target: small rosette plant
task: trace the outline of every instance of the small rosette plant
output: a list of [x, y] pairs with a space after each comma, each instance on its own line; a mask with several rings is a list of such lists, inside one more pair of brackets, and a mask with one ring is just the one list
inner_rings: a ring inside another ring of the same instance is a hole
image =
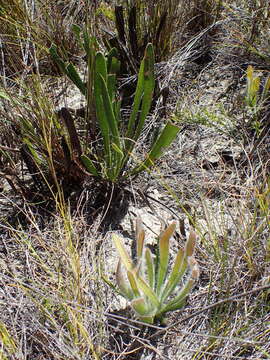
[[199, 276], [199, 267], [193, 255], [195, 246], [196, 236], [195, 232], [191, 231], [184, 249], [179, 248], [173, 265], [170, 270], [169, 262], [170, 258], [169, 253], [170, 247], [169, 243], [171, 238], [175, 231], [176, 226], [175, 222], [169, 225], [159, 236], [158, 241], [157, 253], [154, 255], [149, 248], [145, 244], [145, 233], [142, 227], [141, 219], [137, 219], [136, 228], [136, 262], [131, 258], [118, 235], [113, 234], [113, 240], [120, 257], [117, 267], [116, 274], [116, 280], [117, 286], [113, 288], [116, 290], [129, 301], [132, 308], [135, 312], [138, 319], [144, 322], [152, 324], [157, 321], [163, 322], [165, 313], [179, 309], [184, 306], [186, 298]]

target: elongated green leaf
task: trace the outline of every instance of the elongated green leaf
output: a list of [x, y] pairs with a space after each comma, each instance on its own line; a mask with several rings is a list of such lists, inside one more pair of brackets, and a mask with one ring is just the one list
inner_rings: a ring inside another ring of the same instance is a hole
[[[108, 77], [108, 91], [111, 102], [113, 103], [116, 97], [116, 75], [114, 74], [109, 74]], [[117, 122], [117, 119], [116, 120]]]
[[86, 53], [88, 60], [88, 65], [89, 63], [89, 59], [94, 58], [97, 51], [98, 51], [99, 47], [97, 40], [95, 36], [90, 36], [88, 30], [86, 29], [84, 29], [82, 33], [83, 41], [83, 47]]
[[190, 263], [190, 267], [192, 270], [195, 269], [196, 262], [191, 255], [193, 255], [196, 241], [196, 233], [193, 231], [191, 231], [188, 239], [185, 246], [185, 250], [179, 249], [174, 265], [172, 272], [166, 286], [162, 292], [162, 302], [164, 302], [167, 297], [171, 294], [183, 276], [187, 268], [188, 262]]
[[116, 281], [119, 288], [121, 292], [127, 299], [132, 300], [134, 296], [130, 286], [126, 279], [125, 279], [123, 275], [122, 270], [121, 264], [122, 264], [120, 259], [119, 259], [116, 272]]
[[140, 276], [136, 276], [136, 282], [137, 280], [138, 287], [149, 299], [152, 304], [157, 308], [159, 308], [160, 302], [159, 304], [159, 300], [156, 294], [155, 293], [150, 287]]
[[107, 85], [102, 75], [100, 75], [100, 79], [102, 91], [102, 95], [103, 103], [108, 124], [109, 124], [110, 131], [113, 137], [113, 139], [117, 146], [120, 146], [120, 139], [118, 126], [113, 109], [112, 102], [109, 93]]
[[260, 83], [260, 78], [255, 76], [254, 75], [254, 71], [253, 67], [249, 65], [247, 69], [247, 95], [246, 97], [248, 105], [252, 107], [256, 106], [257, 102], [257, 97], [259, 89]]
[[104, 78], [107, 78], [107, 72], [105, 59], [102, 53], [97, 53], [95, 59], [94, 87], [94, 93], [95, 103], [97, 118], [103, 139], [104, 149], [104, 156], [106, 164], [109, 168], [111, 165], [111, 159], [110, 138], [110, 131], [109, 126], [105, 112], [105, 109], [103, 104], [101, 76]]
[[163, 313], [179, 309], [183, 306], [185, 298], [186, 298], [193, 286], [195, 282], [195, 280], [191, 278], [191, 275], [188, 280], [186, 282], [184, 286], [180, 291], [179, 294], [166, 305], [162, 307], [160, 312]]
[[177, 135], [180, 129], [179, 127], [173, 124], [169, 123], [167, 123], [163, 130], [150, 151], [150, 153], [146, 159], [141, 164], [131, 171], [131, 175], [133, 175], [144, 170], [145, 170], [154, 165], [155, 161], [156, 160], [160, 157], [161, 157], [165, 149], [170, 146], [170, 145], [173, 141]]
[[109, 286], [112, 287], [110, 288], [114, 290], [112, 291], [114, 291], [118, 294], [125, 298], [127, 297], [117, 288], [118, 287], [114, 285], [106, 276], [103, 275], [101, 276], [103, 281]]
[[4, 99], [5, 100], [11, 101], [11, 98], [5, 93], [1, 91], [0, 94], [0, 98]]
[[194, 231], [190, 231], [189, 237], [186, 243], [185, 250], [186, 256], [190, 257], [191, 256], [193, 255], [195, 247], [196, 239], [196, 233]]
[[249, 65], [246, 72], [247, 76], [247, 77], [248, 86], [250, 86], [252, 82], [253, 76], [253, 67], [250, 65]]
[[66, 68], [66, 72], [68, 76], [73, 82], [85, 97], [86, 96], [87, 90], [87, 89], [79, 74], [73, 64], [69, 63]]
[[60, 57], [57, 52], [57, 48], [55, 44], [52, 44], [49, 50], [50, 54], [55, 62], [58, 66], [62, 72], [63, 74], [67, 74], [66, 68], [66, 64], [65, 63]]
[[89, 35], [87, 30], [84, 30], [83, 33], [83, 46], [86, 53], [88, 59], [92, 54], [91, 53], [91, 43]]
[[132, 139], [136, 142], [141, 134], [146, 118], [149, 112], [151, 107], [154, 89], [155, 85], [154, 74], [154, 53], [152, 44], [148, 44], [148, 45], [145, 51], [144, 62], [144, 85], [142, 102], [138, 125], [137, 125], [135, 134]]
[[131, 258], [123, 245], [121, 240], [120, 237], [115, 234], [113, 234], [112, 237], [113, 240], [116, 248], [123, 263], [126, 269], [130, 271], [135, 267], [133, 263]]
[[147, 273], [149, 285], [154, 291], [155, 281], [155, 270], [153, 258], [152, 254], [149, 248], [147, 247], [145, 251], [145, 257]]
[[115, 100], [113, 104], [114, 108], [114, 111], [116, 119], [118, 119], [118, 127], [121, 126], [121, 100]]
[[33, 158], [33, 159], [37, 166], [40, 166], [42, 164], [42, 160], [39, 156], [37, 152], [32, 145], [31, 141], [29, 139], [25, 138], [24, 137], [23, 141], [27, 146], [27, 147]]
[[118, 53], [116, 48], [112, 48], [107, 55], [107, 70], [109, 74], [116, 74], [119, 72], [120, 66], [120, 62], [117, 57], [118, 57]]
[[185, 284], [181, 289], [177, 296], [173, 299], [164, 307], [163, 307], [161, 311], [164, 312], [170, 311], [178, 309], [182, 307], [184, 303], [184, 300], [192, 288], [195, 282], [198, 280], [199, 276], [199, 267], [196, 260], [191, 256], [192, 257], [188, 257], [188, 263], [191, 272]]
[[127, 161], [134, 146], [137, 140], [140, 135], [144, 125], [146, 117], [150, 109], [152, 102], [153, 93], [155, 84], [154, 75], [154, 57], [153, 48], [152, 44], [148, 44], [146, 48], [144, 57], [141, 63], [139, 72], [138, 77], [137, 85], [135, 93], [134, 102], [131, 114], [129, 119], [127, 132], [125, 138], [126, 138], [125, 145], [127, 155], [124, 160], [123, 164]]
[[187, 267], [187, 261], [186, 259], [184, 250], [180, 248], [178, 251], [172, 271], [164, 289], [162, 290], [161, 301], [162, 302], [164, 302], [172, 293], [176, 287], [183, 276], [185, 271]]
[[171, 123], [167, 123], [161, 133], [153, 147], [150, 152], [149, 158], [153, 161], [157, 159], [163, 154], [163, 150], [167, 148], [172, 142], [175, 138], [180, 130], [181, 129], [177, 126]]
[[30, 111], [32, 111], [28, 105], [23, 101], [21, 101], [14, 97], [9, 95], [5, 90], [1, 90], [0, 93], [0, 98], [1, 98], [10, 102], [15, 105], [17, 105], [21, 107]]
[[72, 24], [71, 28], [73, 32], [74, 32], [77, 37], [79, 37], [81, 32], [81, 28], [80, 26], [76, 24]]
[[93, 163], [91, 159], [85, 155], [81, 155], [81, 157], [80, 158], [85, 167], [87, 171], [95, 176], [99, 176], [100, 175]]
[[104, 56], [101, 52], [98, 52], [96, 55], [95, 67], [95, 71], [97, 76], [98, 81], [99, 80], [99, 76], [103, 76], [102, 77], [106, 83], [107, 79], [107, 71], [106, 60]]
[[[111, 99], [110, 98], [107, 86], [102, 76], [100, 76], [101, 83], [102, 89], [102, 95], [103, 103], [105, 111], [106, 120], [109, 126], [110, 132], [110, 146], [113, 142], [120, 150], [122, 146], [118, 127], [118, 121], [115, 116]], [[112, 153], [112, 165], [113, 166], [109, 167], [110, 173], [110, 180], [115, 181], [113, 180], [118, 178], [118, 174], [122, 167], [122, 153], [124, 152], [115, 151], [113, 147], [111, 147]]]
[[139, 260], [143, 255], [143, 251], [145, 236], [145, 232], [142, 226], [142, 219], [139, 217], [137, 217], [136, 220], [136, 248], [137, 246], [136, 252], [137, 260]]
[[49, 50], [51, 55], [53, 59], [57, 64], [62, 72], [68, 76], [71, 80], [78, 88], [85, 97], [87, 89], [79, 74], [73, 64], [69, 63], [67, 66], [65, 63], [60, 57], [57, 52], [57, 47], [53, 44], [50, 48]]
[[170, 239], [174, 232], [176, 227], [176, 223], [171, 223], [165, 230], [161, 235], [159, 239], [159, 260], [158, 264], [157, 285], [157, 294], [159, 295], [163, 286], [164, 286], [164, 280], [166, 276], [168, 268], [169, 254], [169, 243]]
[[126, 147], [127, 151], [129, 150], [132, 145], [130, 140], [128, 139], [133, 139], [136, 129], [136, 124], [137, 118], [141, 103], [141, 101], [144, 89], [144, 68], [145, 64], [144, 59], [141, 63], [138, 76], [137, 85], [135, 93], [134, 101], [132, 111], [129, 119], [127, 132], [126, 135]]
[[112, 102], [108, 93], [108, 89], [106, 83], [108, 79], [107, 72], [107, 67], [106, 60], [102, 53], [97, 53], [95, 63], [95, 87], [94, 94], [97, 114], [97, 118], [103, 139], [104, 147], [104, 151], [105, 169], [106, 177], [113, 181], [115, 174], [118, 170], [114, 163], [115, 163], [115, 158], [120, 160], [121, 155], [112, 148], [112, 143], [115, 143], [120, 149], [119, 139], [119, 135], [114, 137], [116, 131], [115, 130], [116, 123], [114, 114], [112, 106]]
[[119, 153], [120, 157], [123, 157], [124, 155], [122, 149], [118, 147], [115, 143], [112, 143], [111, 145], [113, 150], [114, 150]]
[[132, 290], [134, 295], [133, 297], [137, 298], [141, 296], [141, 294], [138, 287], [137, 282], [137, 277], [133, 275], [135, 274], [133, 272], [128, 270], [127, 273], [128, 279]]
[[[31, 121], [26, 118], [22, 117], [20, 121], [22, 126], [23, 126], [24, 131], [27, 133], [28, 137], [30, 136], [32, 139], [36, 139], [37, 141], [37, 143], [39, 143], [38, 139], [36, 137], [36, 133], [35, 129], [33, 125], [33, 123], [31, 123]], [[38, 137], [40, 137], [39, 135]]]
[[[184, 307], [186, 302], [187, 296], [187, 295], [181, 298], [176, 302], [169, 305], [169, 304], [160, 311], [160, 314], [163, 314], [172, 311], [178, 310]], [[189, 291], [188, 292], [191, 290], [192, 286], [191, 284], [191, 287]]]
[[16, 352], [18, 351], [16, 343], [13, 339], [13, 338], [10, 334], [5, 324], [1, 321], [0, 322], [0, 328], [1, 348], [1, 359], [6, 360], [4, 359], [8, 359], [5, 355], [6, 352], [8, 352], [11, 357]]

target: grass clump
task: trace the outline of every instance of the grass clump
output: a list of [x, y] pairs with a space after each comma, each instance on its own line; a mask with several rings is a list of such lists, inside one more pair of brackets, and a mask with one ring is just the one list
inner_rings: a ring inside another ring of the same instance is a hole
[[[2, 350], [7, 359], [25, 358], [24, 347], [32, 358], [38, 355], [55, 359], [81, 359], [87, 356], [94, 359], [100, 359], [101, 347], [105, 346], [106, 342], [102, 299], [105, 295], [100, 285], [99, 272], [99, 257], [95, 257], [97, 242], [87, 242], [94, 234], [95, 230], [87, 225], [83, 219], [71, 219], [69, 212], [62, 208], [60, 216], [55, 216], [49, 227], [45, 231], [41, 230], [38, 222], [29, 208], [27, 212], [31, 225], [28, 233], [8, 227], [17, 250], [9, 258], [14, 268], [2, 267], [1, 286], [5, 291], [6, 300], [11, 297], [14, 288], [16, 293], [12, 307], [20, 312], [20, 321], [17, 322], [15, 314], [5, 312], [1, 305], [1, 336], [3, 340]], [[25, 328], [24, 339], [20, 342], [19, 335], [21, 325]], [[16, 273], [20, 273], [23, 267], [25, 271], [25, 276], [16, 277]], [[27, 257], [28, 264], [26, 267], [23, 259], [24, 253]], [[94, 298], [90, 295], [93, 290]]]
[[8, 82], [21, 76], [24, 77], [31, 73], [52, 74], [57, 73], [58, 69], [50, 59], [48, 55], [48, 48], [52, 42], [57, 45], [61, 54], [66, 60], [70, 59], [77, 61], [80, 50], [72, 32], [71, 26], [73, 22], [82, 22], [86, 20], [87, 15], [87, 11], [79, 6], [75, 7], [75, 12], [72, 3], [66, 4], [58, 2], [44, 1], [36, 1], [30, 2], [19, 0], [6, 1], [4, 0], [1, 5], [0, 17], [2, 38], [1, 41], [1, 73]]

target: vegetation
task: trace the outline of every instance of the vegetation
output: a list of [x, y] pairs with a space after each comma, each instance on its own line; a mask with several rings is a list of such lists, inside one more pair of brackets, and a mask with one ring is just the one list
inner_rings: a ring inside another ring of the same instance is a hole
[[[87, 63], [92, 64], [91, 58], [94, 57], [93, 68], [88, 71], [89, 77], [87, 82], [88, 86], [84, 85], [78, 73], [71, 64], [65, 65], [58, 55], [54, 47], [51, 48], [51, 54], [61, 68], [75, 84], [82, 93], [89, 99], [86, 111], [90, 115], [94, 112], [96, 115], [90, 118], [87, 127], [91, 129], [93, 140], [91, 146], [93, 148], [89, 156], [82, 154], [82, 147], [86, 148], [85, 144], [79, 145], [79, 139], [74, 124], [67, 126], [69, 133], [69, 142], [73, 151], [80, 155], [82, 162], [89, 173], [102, 179], [114, 182], [119, 181], [122, 176], [126, 177], [147, 169], [154, 164], [155, 160], [159, 158], [164, 150], [169, 146], [177, 134], [179, 130], [177, 126], [170, 123], [167, 124], [151, 148], [146, 159], [142, 161], [132, 169], [124, 171], [128, 160], [132, 157], [132, 152], [144, 128], [146, 118], [151, 106], [155, 83], [154, 78], [154, 57], [152, 44], [148, 44], [145, 50], [145, 54], [141, 64], [138, 76], [137, 86], [135, 91], [133, 107], [126, 126], [121, 118], [121, 102], [117, 100], [118, 95], [117, 86], [117, 72], [120, 67], [120, 63], [117, 57], [117, 51], [113, 47], [106, 58], [100, 51], [93, 55], [94, 50], [90, 45], [88, 50], [86, 45], [91, 43], [89, 36], [84, 32], [85, 43], [84, 45], [88, 58]], [[102, 138], [102, 145], [97, 139], [97, 126]], [[67, 113], [65, 116], [62, 112], [65, 118], [70, 117]], [[88, 96], [89, 92], [93, 96]]]
[[270, 93], [269, 72], [270, 68], [269, 43], [270, 11], [268, 0], [246, 2], [209, 0], [131, 1], [2, 0], [0, 9], [0, 271], [0, 359], [10, 360], [33, 359], [139, 359], [143, 358], [192, 359], [270, 359], [269, 327], [270, 255], [269, 105]]
[[[180, 248], [177, 253], [176, 259], [170, 276], [167, 276], [169, 263], [169, 241], [175, 230], [176, 225], [174, 222], [169, 226], [159, 235], [158, 244], [158, 250], [155, 259], [149, 248], [145, 248], [145, 233], [142, 228], [141, 219], [137, 219], [136, 232], [136, 263], [133, 262], [123, 245], [121, 240], [117, 235], [113, 235], [113, 239], [120, 256], [117, 267], [116, 274], [116, 279], [120, 294], [126, 298], [131, 302], [131, 306], [141, 321], [149, 323], [153, 323], [156, 320], [163, 322], [164, 314], [167, 312], [179, 309], [183, 307], [185, 299], [199, 275], [198, 265], [193, 256], [195, 243], [196, 233], [191, 233], [187, 242], [185, 249]], [[178, 294], [168, 301], [169, 297], [173, 294], [180, 281], [184, 275], [189, 266], [191, 273]], [[127, 272], [126, 280], [122, 270], [122, 263], [125, 267]], [[110, 284], [114, 290], [118, 290]]]

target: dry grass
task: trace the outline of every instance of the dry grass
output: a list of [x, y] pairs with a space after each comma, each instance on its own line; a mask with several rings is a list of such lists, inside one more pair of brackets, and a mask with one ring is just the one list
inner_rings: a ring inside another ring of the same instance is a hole
[[[1, 44], [6, 43], [0, 48], [2, 84], [15, 99], [23, 99], [30, 108], [26, 111], [16, 104], [2, 103], [1, 108], [0, 163], [2, 180], [0, 228], [0, 360], [163, 359], [270, 359], [270, 249], [269, 114], [267, 101], [257, 117], [261, 127], [259, 132], [254, 129], [253, 114], [247, 110], [245, 102], [246, 67], [250, 63], [265, 76], [269, 71], [269, 55], [266, 48], [269, 28], [269, 3], [263, 0], [244, 5], [240, 2], [193, 1], [182, 19], [183, 29], [175, 40], [175, 54], [162, 64], [157, 65], [161, 84], [170, 88], [170, 97], [165, 116], [171, 117], [184, 128], [176, 143], [159, 163], [159, 167], [128, 185], [133, 197], [133, 208], [129, 210], [125, 222], [115, 225], [121, 203], [117, 204], [110, 212], [110, 230], [122, 232], [127, 244], [131, 244], [132, 231], [126, 223], [133, 220], [136, 212], [145, 211], [143, 220], [147, 226], [152, 216], [156, 221], [179, 220], [181, 225], [174, 247], [184, 244], [186, 235], [194, 227], [199, 235], [196, 255], [201, 271], [200, 279], [183, 310], [170, 314], [167, 327], [147, 326], [136, 322], [126, 305], [101, 279], [104, 274], [113, 281], [117, 259], [111, 241], [111, 232], [102, 233], [101, 216], [90, 222], [96, 209], [88, 205], [94, 195], [92, 189], [86, 186], [80, 199], [72, 194], [68, 202], [64, 203], [60, 183], [50, 194], [54, 205], [41, 214], [38, 205], [29, 204], [16, 184], [31, 190], [31, 179], [21, 164], [19, 136], [13, 128], [19, 116], [31, 115], [36, 122], [54, 113], [55, 91], [50, 92], [51, 101], [46, 101], [44, 93], [37, 91], [37, 83], [31, 88], [29, 70], [34, 64], [40, 71], [44, 65], [51, 72], [46, 48], [51, 41], [63, 45], [63, 54], [71, 58], [77, 55], [76, 45], [69, 26], [73, 21], [82, 21], [86, 16], [85, 3], [59, 1], [51, 8], [50, 2], [2, 1], [0, 21], [2, 31]], [[156, 110], [156, 116], [149, 120], [149, 131], [145, 133], [146, 142], [157, 120], [160, 113]], [[53, 79], [35, 76], [45, 89]], [[148, 188], [143, 201], [138, 195], [137, 189]], [[210, 60], [202, 57], [206, 52], [211, 55]], [[162, 108], [162, 97], [158, 102], [158, 107]], [[15, 9], [10, 17], [10, 5]]]

